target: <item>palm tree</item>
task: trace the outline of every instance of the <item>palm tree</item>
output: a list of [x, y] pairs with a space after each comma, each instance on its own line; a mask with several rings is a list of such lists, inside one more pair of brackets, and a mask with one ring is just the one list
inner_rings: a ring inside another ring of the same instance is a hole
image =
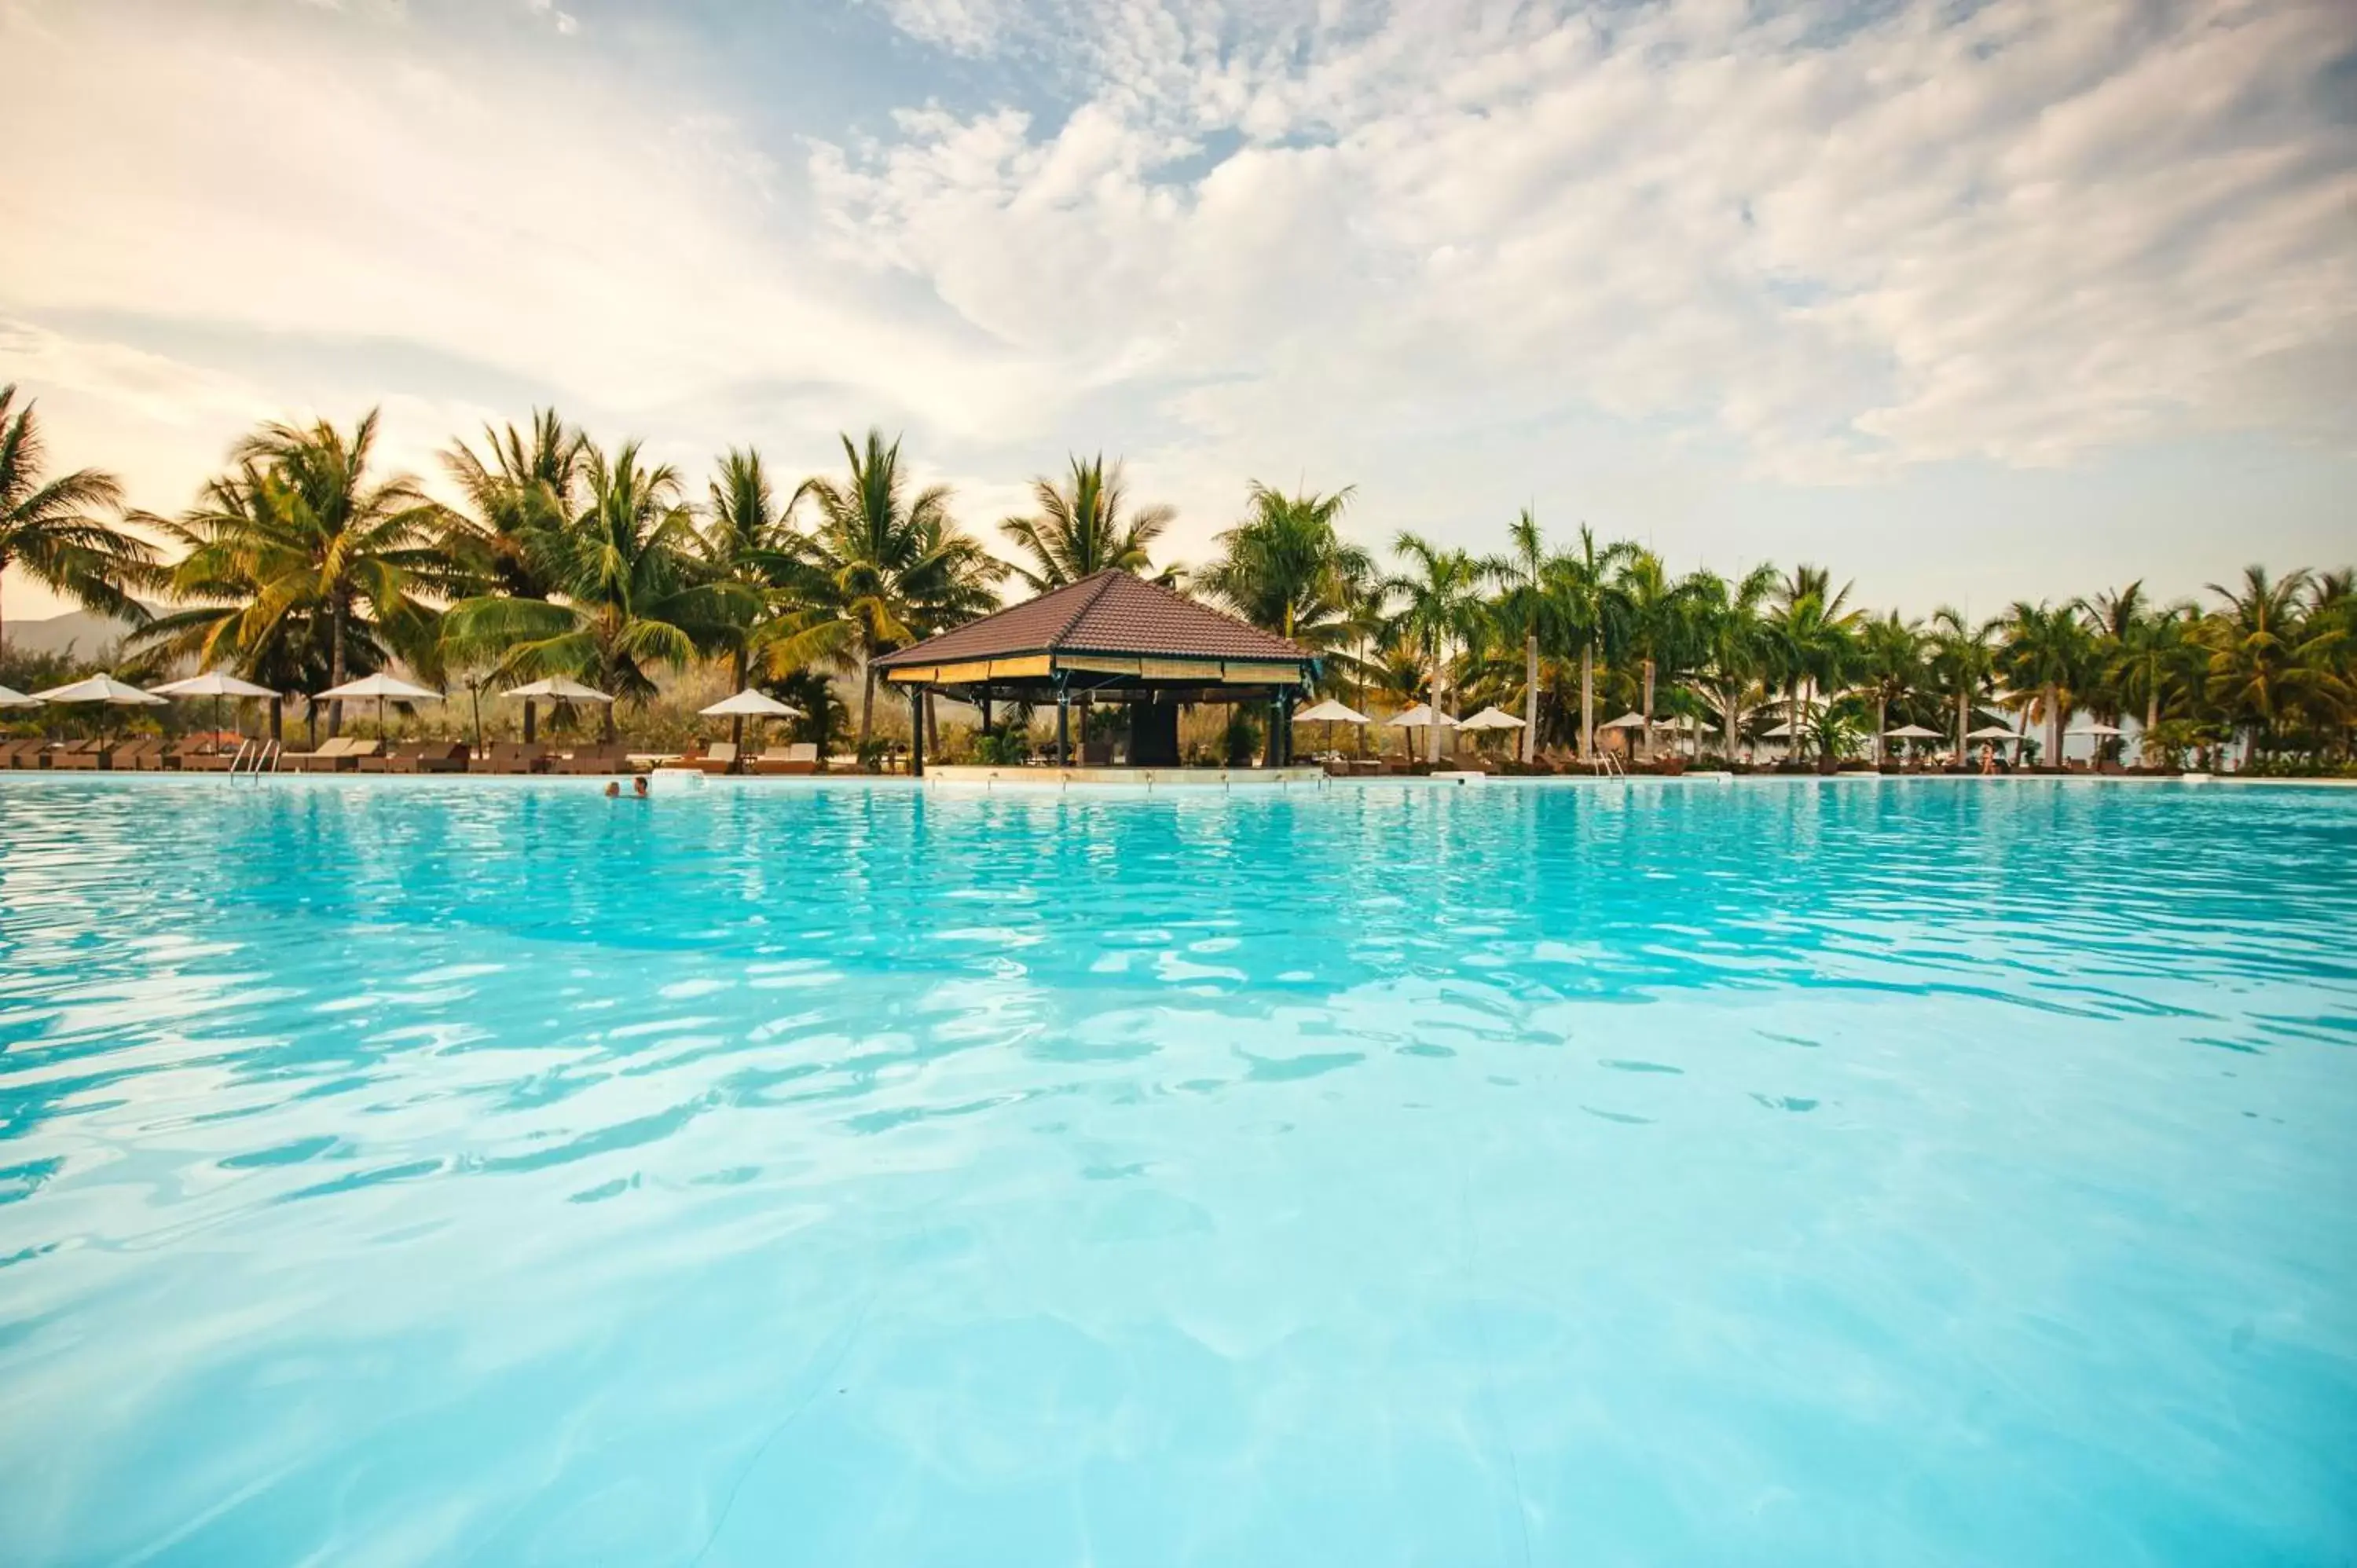
[[1857, 613], [1845, 608], [1848, 586], [1827, 598], [1823, 569], [1803, 565], [1791, 575], [1780, 590], [1780, 600], [1766, 619], [1770, 670], [1781, 682], [1787, 703], [1786, 724], [1791, 755], [1797, 759], [1807, 730], [1803, 724], [1804, 693], [1833, 694], [1847, 678], [1854, 662]]
[[[1122, 467], [1117, 461], [1108, 472], [1102, 454], [1086, 462], [1071, 456], [1070, 481], [1061, 483], [1042, 475], [1032, 482], [1039, 511], [1036, 517], [1004, 519], [999, 530], [1030, 559], [1031, 566], [1016, 565], [1014, 572], [1037, 592], [1045, 592], [1113, 568], [1145, 576], [1151, 571], [1149, 548], [1175, 518], [1175, 509], [1164, 504], [1127, 510]], [[1156, 579], [1168, 582], [1175, 574], [1166, 569]]]
[[1245, 520], [1217, 537], [1222, 554], [1194, 575], [1195, 588], [1252, 623], [1318, 650], [1331, 648], [1362, 634], [1356, 588], [1375, 575], [1372, 558], [1361, 548], [1340, 539], [1336, 523], [1354, 494], [1351, 486], [1327, 495], [1307, 492], [1288, 497], [1254, 480], [1250, 494], [1251, 509]]
[[1626, 558], [1615, 584], [1622, 610], [1626, 653], [1638, 663], [1642, 754], [1649, 760], [1653, 755], [1653, 718], [1657, 681], [1665, 670], [1677, 674], [1695, 640], [1695, 611], [1698, 599], [1706, 592], [1695, 580], [1671, 580], [1661, 559], [1650, 550], [1635, 549]]
[[2002, 628], [2001, 668], [2016, 693], [2035, 693], [2029, 703], [2033, 712], [2043, 714], [2048, 731], [2047, 756], [2049, 766], [2061, 766], [2064, 719], [2076, 703], [2093, 662], [2093, 640], [2075, 607], [2017, 601], [2005, 617]]
[[911, 496], [900, 466], [900, 441], [885, 444], [879, 430], [869, 430], [863, 446], [840, 437], [850, 472], [844, 480], [814, 476], [798, 489], [789, 510], [808, 495], [819, 514], [810, 541], [812, 604], [767, 624], [754, 640], [777, 673], [823, 660], [856, 661], [862, 674], [862, 695], [856, 745], [864, 755], [872, 738], [876, 659], [926, 634], [929, 628], [986, 602], [985, 590], [1006, 569], [951, 521], [947, 487], [929, 486]]
[[1389, 591], [1405, 600], [1398, 625], [1423, 654], [1430, 682], [1430, 699], [1435, 722], [1427, 726], [1427, 761], [1437, 762], [1440, 756], [1440, 718], [1447, 700], [1449, 663], [1457, 650], [1479, 639], [1485, 610], [1480, 594], [1480, 570], [1471, 557], [1461, 550], [1443, 550], [1414, 532], [1401, 532], [1394, 541], [1394, 553], [1405, 558], [1409, 570], [1388, 579]]
[[555, 411], [534, 409], [528, 433], [511, 424], [498, 431], [486, 424], [483, 434], [488, 460], [460, 440], [442, 456], [443, 466], [466, 498], [472, 515], [452, 513], [447, 545], [457, 562], [478, 572], [483, 588], [520, 597], [546, 598], [554, 591], [548, 558], [553, 543], [576, 516], [588, 442], [584, 433], [567, 427]]
[[1868, 620], [1860, 628], [1857, 642], [1859, 673], [1875, 704], [1873, 757], [1878, 768], [1887, 759], [1886, 732], [1891, 703], [1901, 702], [1918, 689], [1925, 672], [1926, 637], [1920, 623], [1902, 619], [1895, 610], [1881, 618]]
[[[500, 677], [572, 675], [615, 697], [643, 702], [656, 693], [652, 665], [684, 666], [699, 654], [725, 648], [759, 599], [745, 584], [716, 580], [703, 562], [692, 512], [681, 500], [679, 477], [670, 465], [649, 467], [640, 462], [639, 443], [631, 440], [608, 456], [592, 448], [587, 456], [585, 508], [549, 545], [545, 561], [558, 592], [547, 601], [488, 595], [462, 600], [448, 610], [446, 643], [461, 656], [492, 655]], [[615, 736], [614, 707], [607, 706], [603, 728], [608, 741]]]
[[1703, 664], [1702, 690], [1720, 714], [1724, 753], [1731, 760], [1738, 744], [1738, 724], [1754, 696], [1765, 693], [1762, 681], [1770, 656], [1769, 635], [1762, 610], [1778, 585], [1774, 568], [1762, 564], [1732, 585], [1714, 574], [1697, 573], [1693, 580], [1695, 626]]
[[1599, 657], [1616, 647], [1626, 618], [1626, 606], [1618, 585], [1620, 570], [1637, 548], [1628, 542], [1617, 542], [1599, 550], [1589, 526], [1581, 524], [1578, 551], [1552, 557], [1546, 571], [1548, 592], [1555, 606], [1555, 618], [1562, 634], [1578, 650], [1581, 668], [1581, 704], [1578, 740], [1580, 760], [1588, 761], [1594, 754], [1594, 705], [1595, 671]]
[[1995, 639], [2001, 623], [1994, 620], [1975, 625], [1953, 607], [1942, 607], [1933, 613], [1929, 629], [1930, 671], [1937, 690], [1944, 698], [1953, 698], [1955, 705], [1955, 759], [1960, 766], [1965, 758], [1974, 707], [1991, 691], [1998, 666], [1998, 651]]
[[1519, 738], [1521, 759], [1526, 764], [1535, 760], [1539, 736], [1539, 661], [1543, 632], [1554, 629], [1556, 605], [1546, 590], [1547, 558], [1544, 540], [1532, 509], [1525, 507], [1509, 531], [1509, 552], [1482, 561], [1481, 571], [1502, 588], [1493, 610], [1501, 628], [1521, 639], [1523, 654], [1523, 729]]
[[[787, 612], [809, 603], [815, 594], [806, 540], [793, 526], [790, 510], [780, 507], [758, 450], [729, 448], [708, 489], [707, 521], [698, 538], [698, 553], [714, 580], [739, 585], [755, 613], [729, 628], [727, 639], [732, 691], [747, 686], [752, 637], [759, 614]], [[742, 745], [743, 721], [741, 715], [731, 720], [731, 743]]]
[[[16, 387], [0, 384], [0, 578], [14, 565], [40, 585], [92, 610], [137, 626], [147, 620], [147, 610], [129, 596], [128, 586], [152, 579], [153, 553], [145, 543], [99, 518], [98, 511], [121, 510], [120, 481], [106, 473], [86, 467], [43, 481], [45, 448], [31, 400], [12, 414]], [[5, 654], [5, 619], [0, 619], [0, 657]]]
[[[430, 679], [440, 669], [436, 614], [428, 599], [452, 588], [462, 577], [439, 542], [449, 521], [407, 474], [377, 480], [369, 472], [381, 416], [373, 409], [346, 435], [324, 420], [307, 428], [271, 424], [241, 441], [231, 454], [236, 471], [209, 483], [195, 508], [175, 521], [140, 513], [140, 520], [180, 541], [188, 549], [169, 577], [175, 597], [208, 601], [147, 628], [157, 643], [231, 654], [247, 669], [323, 677], [331, 688], [400, 658]], [[329, 706], [329, 733], [340, 731], [341, 702]]]
[[2275, 751], [2283, 721], [2303, 711], [2322, 714], [2347, 699], [2347, 689], [2331, 669], [2330, 652], [2342, 639], [2337, 627], [2329, 624], [2312, 632], [2302, 621], [2303, 595], [2310, 587], [2310, 573], [2298, 570], [2274, 579], [2263, 566], [2252, 565], [2236, 588], [2209, 585], [2225, 602], [2220, 612], [2202, 621], [2199, 636], [2209, 655], [2205, 692], [2232, 725], [2250, 736], [2254, 751]]

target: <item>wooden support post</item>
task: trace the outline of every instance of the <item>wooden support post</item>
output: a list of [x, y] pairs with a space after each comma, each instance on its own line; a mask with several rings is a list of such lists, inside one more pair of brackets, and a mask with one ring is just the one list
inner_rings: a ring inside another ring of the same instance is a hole
[[925, 719], [926, 687], [920, 682], [910, 687], [912, 726], [910, 755], [910, 774], [912, 778], [921, 778], [924, 772]]
[[1060, 768], [1070, 767], [1070, 737], [1071, 695], [1060, 671], [1057, 674], [1056, 686], [1058, 710], [1057, 725], [1057, 765]]

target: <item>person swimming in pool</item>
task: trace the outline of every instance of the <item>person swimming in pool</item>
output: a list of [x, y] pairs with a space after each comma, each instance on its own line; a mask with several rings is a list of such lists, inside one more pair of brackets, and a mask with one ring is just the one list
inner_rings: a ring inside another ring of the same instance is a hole
[[650, 798], [650, 788], [649, 779], [643, 774], [633, 779], [632, 795], [635, 799], [645, 800]]
[[619, 799], [620, 792], [619, 782], [610, 780], [606, 784], [603, 793], [607, 799]]

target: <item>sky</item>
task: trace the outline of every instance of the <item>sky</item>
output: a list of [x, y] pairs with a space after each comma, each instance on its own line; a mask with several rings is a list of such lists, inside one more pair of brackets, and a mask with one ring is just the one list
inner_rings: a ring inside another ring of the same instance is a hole
[[[1178, 508], [1167, 554], [1200, 561], [1242, 510], [1248, 482], [1355, 491], [1348, 529], [1375, 545], [1407, 529], [1486, 553], [1523, 506], [1558, 540], [1582, 525], [1652, 544], [1677, 570], [1824, 561], [1870, 605], [1993, 614], [2016, 596], [2069, 598], [2141, 577], [2167, 596], [2267, 564], [2346, 565], [2357, 552], [2357, 4], [2045, 0], [1341, 4], [1341, 0], [0, 0], [0, 378], [38, 400], [55, 463], [115, 471], [141, 508], [178, 511], [253, 423], [383, 413], [387, 462], [437, 482], [449, 442], [552, 404], [605, 445], [639, 436], [700, 496], [718, 452], [750, 444], [786, 478], [840, 467], [839, 433], [880, 425], [984, 533], [1075, 452], [1125, 459], [1134, 496]], [[0, 589], [12, 619], [62, 607], [13, 574]]]

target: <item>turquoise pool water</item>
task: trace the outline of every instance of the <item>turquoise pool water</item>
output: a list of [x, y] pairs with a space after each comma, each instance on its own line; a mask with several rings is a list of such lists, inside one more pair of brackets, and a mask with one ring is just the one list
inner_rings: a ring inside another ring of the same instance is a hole
[[2343, 1563], [2357, 1537], [2357, 794], [2027, 781], [1654, 783], [1085, 799], [791, 784], [611, 804], [586, 782], [0, 779], [0, 1560], [10, 1563], [1299, 1564]]

